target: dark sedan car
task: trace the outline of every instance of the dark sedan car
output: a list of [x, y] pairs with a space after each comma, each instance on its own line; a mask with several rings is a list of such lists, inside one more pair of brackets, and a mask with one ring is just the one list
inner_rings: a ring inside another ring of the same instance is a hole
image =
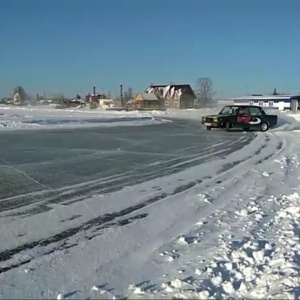
[[207, 115], [202, 117], [202, 121], [201, 123], [205, 125], [208, 131], [212, 128], [222, 128], [228, 131], [232, 128], [240, 128], [244, 130], [248, 130], [252, 129], [257, 130], [264, 132], [277, 125], [277, 115], [272, 115], [266, 114], [262, 107], [259, 106], [233, 105], [231, 106], [226, 106], [221, 110], [219, 114], [215, 115]]

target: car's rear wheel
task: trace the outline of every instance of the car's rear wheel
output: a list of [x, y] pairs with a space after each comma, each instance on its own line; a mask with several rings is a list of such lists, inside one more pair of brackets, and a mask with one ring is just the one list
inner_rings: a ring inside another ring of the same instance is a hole
[[211, 127], [210, 126], [206, 126], [207, 131], [208, 130], [211, 130]]
[[225, 130], [228, 132], [229, 130], [230, 132], [231, 124], [229, 122], [226, 122]]
[[260, 131], [265, 132], [269, 130], [269, 124], [266, 122], [262, 122], [260, 125]]

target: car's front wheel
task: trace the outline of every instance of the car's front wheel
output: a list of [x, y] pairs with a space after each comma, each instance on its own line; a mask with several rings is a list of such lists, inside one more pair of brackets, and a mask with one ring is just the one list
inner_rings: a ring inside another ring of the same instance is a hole
[[207, 131], [208, 130], [211, 130], [211, 127], [210, 126], [206, 126]]
[[269, 130], [269, 124], [266, 122], [262, 122], [260, 125], [260, 130], [261, 132], [265, 132]]
[[226, 122], [225, 130], [228, 132], [229, 131], [230, 131], [231, 126], [230, 122]]

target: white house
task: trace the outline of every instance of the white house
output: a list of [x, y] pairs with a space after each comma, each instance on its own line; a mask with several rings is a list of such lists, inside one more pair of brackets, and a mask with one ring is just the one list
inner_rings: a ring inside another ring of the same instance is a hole
[[231, 99], [234, 103], [236, 105], [257, 105], [267, 109], [273, 109], [282, 111], [287, 110], [297, 110], [299, 106], [300, 99], [300, 95], [296, 94], [297, 95], [251, 95], [242, 97], [232, 98]]
[[106, 109], [106, 108], [110, 108], [114, 107], [114, 101], [113, 99], [105, 98], [106, 99], [101, 99], [97, 100], [99, 101], [99, 108]]
[[13, 96], [13, 102], [16, 104], [20, 104], [22, 100], [21, 97], [20, 93], [18, 92], [20, 91], [16, 91]]
[[173, 84], [167, 85], [161, 84], [163, 85], [150, 85], [145, 91], [145, 93], [154, 94], [160, 101], [163, 107], [168, 108], [178, 108], [183, 109], [194, 108], [194, 104], [196, 97], [195, 93], [192, 88], [189, 84]]

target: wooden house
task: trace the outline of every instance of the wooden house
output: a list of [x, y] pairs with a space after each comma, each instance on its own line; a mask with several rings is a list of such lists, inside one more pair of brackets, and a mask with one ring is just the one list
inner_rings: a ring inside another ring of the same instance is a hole
[[138, 109], [156, 109], [160, 108], [160, 102], [156, 95], [155, 94], [147, 93], [138, 93], [134, 98], [133, 100], [135, 108]]
[[144, 91], [148, 94], [153, 94], [157, 97], [159, 101], [161, 106], [165, 108], [174, 108], [183, 109], [194, 108], [194, 103], [197, 98], [193, 90], [189, 84], [181, 84], [177, 85], [176, 84], [172, 85], [151, 85]]

